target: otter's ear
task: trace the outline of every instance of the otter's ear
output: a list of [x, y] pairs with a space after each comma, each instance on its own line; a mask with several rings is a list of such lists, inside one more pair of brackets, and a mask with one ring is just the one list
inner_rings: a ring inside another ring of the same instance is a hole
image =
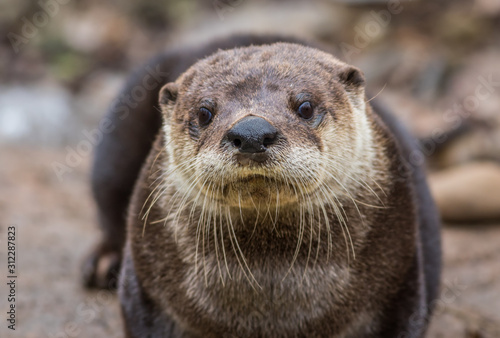
[[360, 70], [351, 66], [347, 66], [339, 72], [338, 77], [339, 81], [343, 84], [346, 91], [347, 95], [353, 106], [363, 110], [365, 103], [365, 94], [364, 90], [365, 82], [364, 76]]
[[161, 105], [167, 105], [170, 103], [175, 103], [175, 102], [177, 98], [178, 90], [178, 86], [176, 83], [170, 82], [163, 86], [160, 92], [159, 99], [160, 106]]
[[365, 83], [365, 79], [363, 74], [360, 70], [356, 68], [351, 66], [347, 66], [346, 68], [342, 70], [339, 74], [339, 81], [345, 85], [348, 90], [354, 90], [359, 89], [364, 87]]

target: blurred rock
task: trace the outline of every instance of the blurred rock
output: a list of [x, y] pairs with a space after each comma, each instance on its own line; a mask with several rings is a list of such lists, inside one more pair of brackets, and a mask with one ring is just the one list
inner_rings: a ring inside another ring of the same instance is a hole
[[437, 48], [431, 51], [429, 49], [429, 42], [426, 38], [412, 32], [405, 32], [405, 41], [386, 41], [372, 48], [368, 48], [360, 53], [358, 58], [352, 61], [352, 62], [363, 70], [369, 83], [373, 85], [382, 86], [387, 85], [388, 87], [398, 91], [411, 91], [412, 96], [417, 98], [427, 103], [433, 102], [441, 93], [441, 84], [446, 73], [447, 67], [441, 48]]
[[[387, 88], [381, 89], [380, 93], [376, 99], [387, 105], [390, 109], [400, 120], [416, 138], [423, 139], [440, 133], [448, 129], [441, 115], [430, 107], [414, 98], [410, 92], [400, 90], [388, 89]], [[372, 91], [370, 95], [377, 95]]]
[[118, 73], [106, 72], [100, 72], [91, 75], [86, 80], [74, 101], [75, 107], [79, 114], [80, 118], [84, 125], [89, 126], [96, 126], [101, 118], [104, 117], [110, 106], [112, 101], [116, 98], [122, 88], [125, 84], [127, 75]]
[[473, 163], [456, 167], [435, 173], [429, 176], [429, 181], [430, 187], [442, 216], [443, 220], [451, 222], [462, 222], [485, 221], [489, 220], [500, 219], [500, 164], [492, 162], [484, 162], [480, 163]]
[[171, 35], [174, 44], [190, 42], [194, 44], [203, 42], [215, 36], [222, 36], [239, 32], [255, 32], [266, 33], [271, 32], [307, 38], [324, 37], [328, 35], [340, 35], [351, 17], [343, 6], [321, 2], [308, 2], [294, 1], [292, 6], [285, 6], [278, 2], [270, 2], [260, 1], [256, 2], [244, 1], [226, 1], [215, 1], [209, 11], [202, 13], [193, 13], [190, 19], [175, 35]]
[[490, 26], [490, 22], [478, 13], [473, 10], [473, 5], [469, 0], [468, 3], [461, 6], [451, 6], [442, 14], [436, 24], [436, 37], [443, 43], [459, 52], [474, 50], [475, 47], [489, 35]]
[[476, 119], [496, 119], [500, 114], [500, 71], [499, 67], [500, 53], [500, 48], [489, 48], [488, 50], [475, 53], [464, 60], [462, 66], [449, 80], [449, 86], [445, 94], [445, 98], [443, 102], [443, 110], [450, 110], [455, 114], [463, 112], [474, 117]]
[[475, 4], [480, 12], [485, 15], [492, 16], [499, 15], [500, 13], [500, 1], [496, 0], [475, 0]]
[[62, 33], [68, 45], [79, 51], [87, 53], [91, 53], [103, 48], [111, 48], [109, 47], [119, 48], [126, 44], [129, 33], [129, 29], [130, 25], [120, 13], [106, 6], [95, 6], [84, 11], [80, 10], [69, 11], [64, 17]]
[[15, 143], [22, 143], [34, 145], [43, 145], [54, 146], [66, 144], [73, 137], [78, 124], [72, 112], [72, 108], [71, 95], [63, 88], [55, 84], [46, 84], [42, 85], [18, 86], [0, 88], [0, 141]]
[[500, 123], [491, 121], [483, 121], [465, 120], [459, 128], [455, 134], [453, 129], [449, 134], [445, 134], [445, 139], [441, 136], [436, 137], [436, 140], [443, 139], [443, 143], [437, 145], [438, 151], [432, 154], [432, 162], [435, 168], [446, 168], [476, 161], [487, 160], [491, 160], [500, 162]]
[[3, 0], [0, 4], [0, 20], [2, 23], [5, 22], [12, 22], [16, 20], [23, 11], [25, 8], [27, 4], [22, 1], [14, 1], [8, 2]]

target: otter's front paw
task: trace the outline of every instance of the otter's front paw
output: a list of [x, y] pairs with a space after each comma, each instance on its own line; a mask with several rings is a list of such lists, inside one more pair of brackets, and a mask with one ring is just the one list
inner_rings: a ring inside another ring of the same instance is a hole
[[98, 247], [92, 251], [85, 261], [82, 268], [84, 286], [88, 288], [112, 289], [116, 289], [117, 285], [121, 261], [121, 251], [115, 250], [103, 249], [102, 247]]

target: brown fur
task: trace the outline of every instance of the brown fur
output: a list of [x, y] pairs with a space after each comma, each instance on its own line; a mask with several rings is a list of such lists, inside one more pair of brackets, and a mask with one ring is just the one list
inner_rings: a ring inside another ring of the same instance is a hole
[[[211, 42], [206, 45], [169, 51], [152, 60], [149, 65], [160, 72], [162, 85], [171, 81], [162, 92], [163, 115], [156, 108], [159, 97], [159, 86], [148, 89], [146, 98], [139, 100], [130, 99], [130, 94], [152, 77], [145, 68], [136, 72], [108, 114], [114, 128], [97, 147], [93, 176], [93, 186], [104, 236], [85, 267], [85, 281], [88, 286], [112, 286], [125, 237], [124, 216], [129, 205], [128, 230], [120, 283], [120, 294], [127, 336], [134, 337], [416, 337], [423, 335], [438, 291], [440, 264], [439, 222], [421, 167], [411, 164], [411, 156], [417, 149], [416, 144], [389, 114], [375, 102], [375, 111], [364, 103], [363, 78], [359, 71], [318, 50], [290, 44], [238, 49], [211, 55], [219, 49], [271, 44], [280, 41], [299, 42], [291, 37], [241, 35]], [[225, 140], [224, 133], [247, 114], [260, 116], [279, 129], [278, 142], [269, 149], [269, 157], [264, 163], [238, 162], [238, 155]], [[316, 118], [307, 123], [296, 116], [297, 106], [304, 98], [313, 102]], [[196, 124], [195, 112], [201, 103], [214, 111], [214, 121], [203, 129]], [[194, 158], [202, 159], [177, 171], [171, 164]], [[204, 206], [198, 202], [210, 195], [210, 202]], [[214, 184], [203, 187], [202, 178]], [[187, 71], [198, 59], [204, 59]]]
[[[128, 336], [237, 337], [416, 337], [423, 336], [437, 288], [439, 257], [429, 262], [430, 248], [439, 253], [438, 225], [432, 203], [417, 168], [407, 165], [406, 142], [396, 139], [384, 119], [365, 105], [364, 80], [359, 71], [318, 50], [294, 44], [275, 44], [221, 51], [195, 64], [163, 90], [161, 98], [164, 124], [143, 167], [135, 188], [129, 211], [127, 240], [121, 278], [120, 293]], [[270, 160], [262, 165], [239, 166], [232, 151], [224, 142], [224, 135], [236, 122], [249, 115], [262, 117], [279, 129], [279, 142], [270, 149]], [[316, 117], [309, 123], [296, 115], [297, 97], [305, 93], [313, 104]], [[214, 120], [206, 127], [199, 126], [196, 119], [197, 108], [207, 105], [214, 113]], [[427, 204], [430, 217], [423, 216], [421, 205]]]

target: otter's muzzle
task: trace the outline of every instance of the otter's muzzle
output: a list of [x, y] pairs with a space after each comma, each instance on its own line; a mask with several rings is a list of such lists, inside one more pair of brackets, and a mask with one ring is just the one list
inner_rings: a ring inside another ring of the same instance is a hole
[[227, 132], [226, 137], [232, 147], [238, 150], [238, 160], [247, 164], [248, 160], [253, 160], [260, 163], [265, 161], [268, 157], [268, 148], [277, 142], [278, 132], [269, 122], [262, 118], [254, 116], [248, 116], [239, 121]]

